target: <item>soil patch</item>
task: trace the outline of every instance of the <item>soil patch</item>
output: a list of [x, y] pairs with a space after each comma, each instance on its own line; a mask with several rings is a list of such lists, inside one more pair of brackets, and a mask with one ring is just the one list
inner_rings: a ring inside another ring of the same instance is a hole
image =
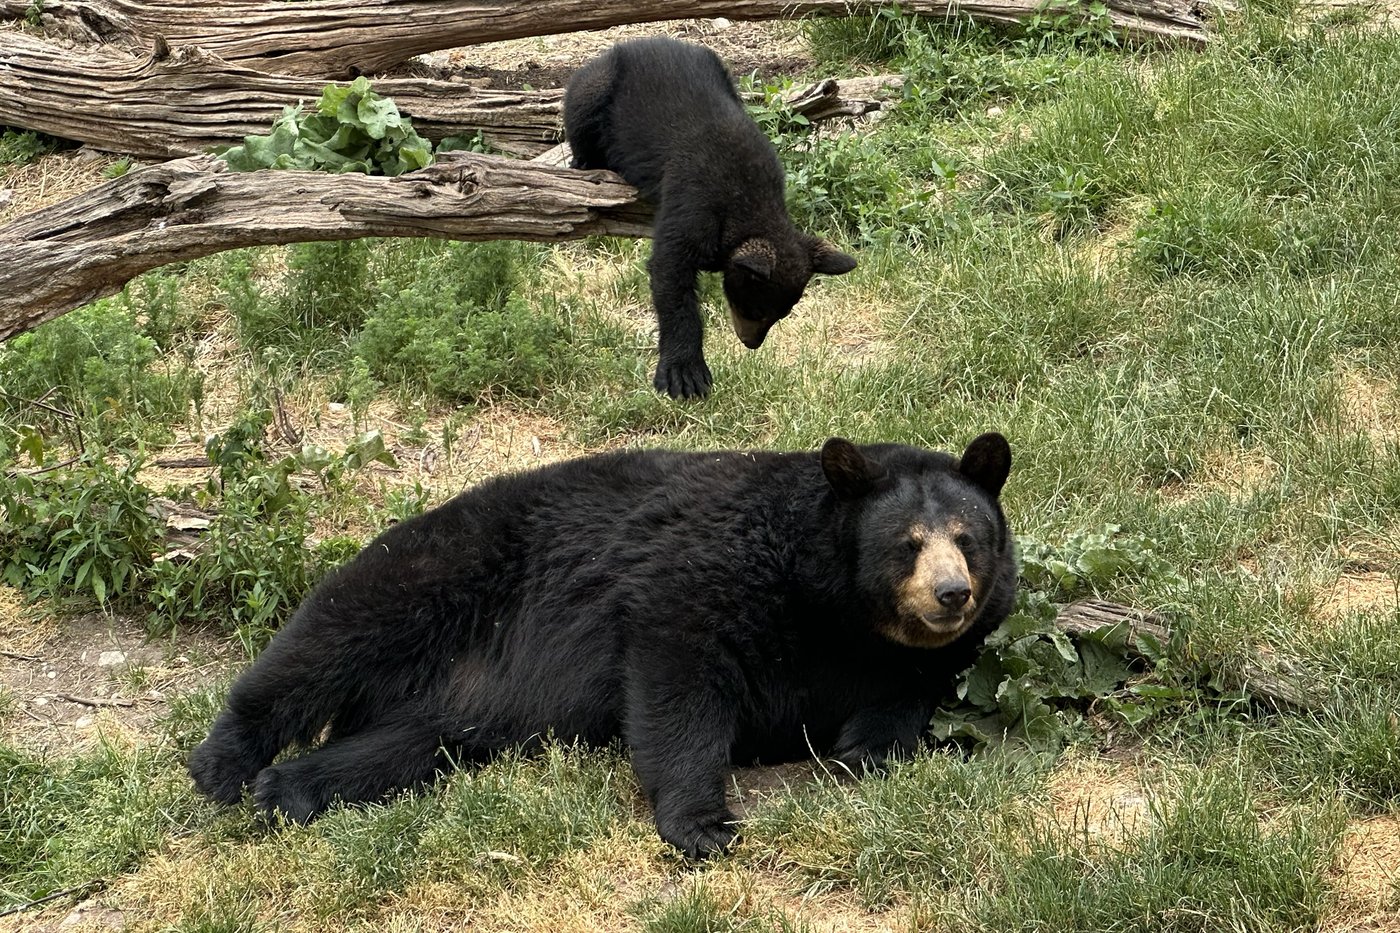
[[1049, 781], [1048, 787], [1056, 823], [1093, 844], [1115, 847], [1145, 826], [1151, 815], [1141, 773], [1130, 765], [1098, 759], [1073, 759], [1058, 768]]
[[21, 603], [15, 590], [0, 586], [0, 682], [7, 700], [0, 726], [0, 739], [35, 750], [61, 752], [89, 746], [100, 738], [152, 741], [156, 722], [167, 712], [169, 699], [219, 680], [242, 657], [233, 642], [206, 632], [182, 633], [174, 638], [150, 641], [143, 627], [133, 620], [94, 613], [69, 618], [43, 617]]
[[618, 41], [662, 35], [706, 45], [718, 53], [737, 77], [755, 74], [761, 79], [793, 75], [809, 70], [813, 63], [797, 24], [777, 22], [732, 22], [722, 19], [664, 21], [656, 23], [621, 26], [603, 30], [508, 40], [421, 55], [416, 72], [442, 79], [452, 79], [499, 88], [563, 88], [575, 68]]
[[1322, 928], [1330, 933], [1345, 931], [1383, 931], [1393, 933], [1400, 931], [1400, 816], [1386, 815], [1352, 821], [1344, 834], [1332, 871], [1337, 897], [1333, 913], [1322, 923]]
[[1341, 574], [1331, 587], [1324, 589], [1319, 596], [1318, 614], [1325, 619], [1334, 620], [1353, 614], [1367, 612], [1393, 612], [1400, 608], [1400, 583], [1391, 573], [1379, 570]]

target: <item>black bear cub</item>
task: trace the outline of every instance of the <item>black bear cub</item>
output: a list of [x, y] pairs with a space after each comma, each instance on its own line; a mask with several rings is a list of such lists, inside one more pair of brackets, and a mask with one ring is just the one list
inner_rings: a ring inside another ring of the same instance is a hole
[[[593, 456], [490, 480], [425, 514], [392, 527], [320, 584], [236, 683], [208, 738], [193, 752], [189, 769], [199, 789], [214, 800], [235, 803], [249, 784], [258, 809], [306, 821], [336, 802], [368, 801], [430, 781], [457, 761], [484, 761], [506, 747], [537, 744], [547, 735], [593, 743], [624, 739], [663, 838], [693, 858], [724, 849], [737, 833], [725, 800], [726, 769], [734, 762], [797, 760], [817, 751], [859, 769], [914, 750], [938, 701], [1012, 606], [1016, 578], [1011, 537], [998, 500], [1012, 460], [1006, 439], [994, 432], [975, 438], [959, 457], [896, 444], [861, 446], [833, 437], [819, 453], [632, 451]], [[275, 765], [274, 757], [293, 744], [310, 750]]]
[[622, 176], [655, 205], [653, 247], [649, 265], [652, 295], [659, 326], [659, 360], [654, 382], [657, 389], [677, 398], [707, 395], [713, 381], [702, 350], [703, 327], [696, 292], [698, 271], [721, 271], [735, 333], [748, 349], [758, 349], [772, 325], [790, 313], [814, 273], [841, 274], [854, 269], [856, 261], [823, 240], [796, 230], [785, 207], [783, 170], [772, 144], [746, 111], [720, 58], [704, 47], [662, 37], [622, 42], [581, 67], [569, 80], [564, 101], [564, 125], [576, 168], [609, 169]]

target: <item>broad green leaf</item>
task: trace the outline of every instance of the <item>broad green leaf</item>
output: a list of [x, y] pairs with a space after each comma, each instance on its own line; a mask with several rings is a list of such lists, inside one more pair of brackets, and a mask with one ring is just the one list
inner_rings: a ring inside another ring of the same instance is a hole
[[959, 689], [959, 694], [973, 706], [983, 709], [995, 708], [998, 689], [1006, 675], [995, 652], [986, 651], [980, 657], [968, 674], [966, 679]]
[[1086, 695], [1097, 696], [1106, 694], [1116, 689], [1129, 679], [1132, 673], [1126, 660], [1121, 654], [1116, 654], [1101, 644], [1091, 640], [1083, 640], [1078, 647], [1083, 661], [1083, 689]]

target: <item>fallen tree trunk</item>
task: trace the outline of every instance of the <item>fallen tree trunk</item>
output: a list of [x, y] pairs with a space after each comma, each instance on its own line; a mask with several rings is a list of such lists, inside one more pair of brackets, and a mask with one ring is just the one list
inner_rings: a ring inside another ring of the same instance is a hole
[[[1171, 632], [1165, 620], [1158, 615], [1118, 604], [1095, 600], [1082, 600], [1060, 608], [1055, 621], [1056, 627], [1074, 637], [1087, 637], [1107, 628], [1120, 628], [1129, 655], [1144, 660], [1143, 639], [1148, 638], [1162, 647], [1171, 641]], [[1310, 710], [1320, 708], [1326, 700], [1318, 689], [1316, 680], [1295, 665], [1282, 660], [1258, 658], [1245, 662], [1223, 676], [1230, 688], [1242, 691], [1255, 699], [1276, 707]]]
[[[218, 4], [192, 4], [182, 0], [42, 0], [42, 23], [93, 41], [146, 43], [160, 35], [171, 45], [197, 45], [228, 61], [275, 73], [341, 77], [382, 72], [424, 52], [501, 40], [682, 18], [723, 17], [739, 20], [790, 18], [811, 14], [843, 16], [873, 12], [893, 4], [859, 0], [637, 0], [626, 4], [596, 0], [309, 0], [293, 3], [282, 0], [227, 0]], [[1206, 40], [1203, 0], [1105, 0], [1111, 27], [1126, 40], [1200, 44]], [[1046, 0], [903, 0], [898, 7], [906, 13], [940, 17], [967, 16], [981, 21], [1020, 23], [1046, 10]], [[33, 0], [0, 0], [0, 16], [18, 20], [30, 13]]]
[[[0, 124], [36, 130], [107, 150], [141, 156], [167, 158], [196, 154], [240, 142], [246, 135], [266, 133], [283, 107], [303, 102], [313, 107], [326, 82], [308, 78], [269, 74], [230, 64], [199, 47], [156, 44], [154, 52], [138, 56], [113, 46], [69, 47], [11, 30], [0, 35]], [[482, 134], [484, 142], [503, 152], [529, 157], [553, 145], [561, 136], [562, 90], [520, 91], [481, 89], [462, 83], [410, 78], [382, 78], [374, 83], [378, 92], [393, 99], [402, 112], [410, 116], [420, 134], [436, 142], [448, 136]]]
[[[81, 142], [100, 149], [146, 157], [169, 158], [196, 154], [241, 142], [245, 136], [266, 133], [283, 107], [303, 102], [312, 107], [321, 94], [325, 82], [292, 76], [272, 75], [228, 63], [198, 47], [155, 44], [155, 50], [139, 57], [111, 46], [66, 48], [47, 40], [11, 30], [0, 34], [0, 124], [30, 129]], [[392, 98], [422, 136], [437, 142], [448, 136], [481, 134], [485, 143], [503, 153], [529, 158], [543, 152], [562, 138], [562, 89], [516, 91], [475, 88], [463, 83], [411, 78], [380, 78], [373, 83], [377, 92]], [[823, 81], [787, 96], [792, 111], [814, 121], [871, 112], [903, 84], [900, 75]]]
[[69, 200], [18, 219], [0, 231], [0, 343], [85, 303], [116, 292], [134, 276], [156, 267], [239, 247], [378, 236], [429, 237], [463, 240], [506, 239], [552, 241], [603, 235], [642, 237], [650, 235], [650, 209], [631, 188], [610, 172], [576, 171], [493, 156], [451, 152], [432, 166], [396, 178], [286, 171], [234, 172], [213, 156], [197, 156], [140, 169]]

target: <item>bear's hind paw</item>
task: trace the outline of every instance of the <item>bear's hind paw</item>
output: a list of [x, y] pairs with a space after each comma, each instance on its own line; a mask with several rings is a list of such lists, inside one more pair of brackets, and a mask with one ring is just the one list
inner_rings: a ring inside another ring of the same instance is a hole
[[244, 757], [236, 752], [232, 752], [206, 740], [194, 749], [190, 756], [187, 769], [197, 789], [208, 798], [220, 803], [235, 804], [240, 801], [244, 787], [257, 772], [257, 766], [248, 767]]
[[272, 766], [261, 770], [254, 783], [252, 796], [256, 807], [268, 821], [274, 821], [279, 816], [292, 823], [305, 824], [325, 810], [328, 804], [315, 790], [280, 766]]

